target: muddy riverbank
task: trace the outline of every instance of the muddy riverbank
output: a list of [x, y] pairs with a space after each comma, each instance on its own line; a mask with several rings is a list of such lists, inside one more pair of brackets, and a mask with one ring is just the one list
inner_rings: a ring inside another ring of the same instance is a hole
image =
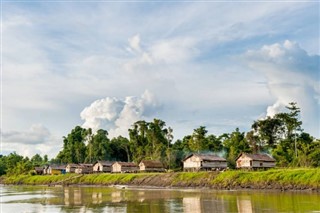
[[1, 179], [2, 184], [44, 185], [103, 185], [107, 186], [114, 185], [124, 185], [140, 187], [189, 188], [205, 188], [230, 190], [243, 189], [290, 190], [310, 190], [320, 192], [320, 168], [311, 169], [308, 168], [304, 169], [274, 169], [266, 171], [236, 171], [214, 172], [186, 172], [164, 173], [144, 173], [122, 174], [91, 174], [79, 175], [75, 174], [57, 175], [36, 175], [32, 176], [28, 175], [8, 176]]

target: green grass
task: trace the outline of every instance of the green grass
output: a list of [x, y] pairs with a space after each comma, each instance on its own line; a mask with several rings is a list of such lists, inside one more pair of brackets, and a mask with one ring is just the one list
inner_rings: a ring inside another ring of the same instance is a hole
[[[80, 176], [76, 174], [56, 175], [36, 175], [32, 176], [28, 175], [9, 176], [5, 176], [1, 179], [4, 184], [19, 184], [36, 185], [55, 184], [65, 180], [64, 184], [77, 184], [100, 185], [112, 185], [119, 184], [138, 185], [142, 182], [142, 185], [166, 186], [187, 187], [209, 187], [225, 189], [237, 188], [272, 189], [303, 189], [310, 188], [320, 190], [320, 168], [299, 168], [295, 169], [291, 168], [289, 169], [272, 169], [265, 171], [255, 171], [233, 170], [217, 173], [219, 172], [183, 172], [161, 173], [141, 173], [119, 174], [110, 174], [106, 173], [102, 174], [91, 174]], [[147, 179], [146, 183], [143, 182]]]
[[267, 188], [268, 185], [276, 185], [280, 188], [286, 187], [303, 188], [309, 187], [314, 188], [320, 188], [320, 168], [300, 168], [298, 169], [273, 169], [265, 171], [241, 171], [243, 170], [235, 171], [230, 171], [219, 174], [216, 178], [211, 181], [212, 185], [216, 185], [224, 187], [233, 187], [240, 186], [244, 187], [247, 186], [260, 186], [260, 188]]

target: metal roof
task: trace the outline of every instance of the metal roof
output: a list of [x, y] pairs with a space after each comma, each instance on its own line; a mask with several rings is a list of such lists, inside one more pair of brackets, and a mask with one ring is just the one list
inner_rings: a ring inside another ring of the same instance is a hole
[[189, 158], [193, 156], [199, 157], [201, 160], [206, 161], [225, 161], [227, 160], [223, 158], [212, 154], [192, 154], [188, 155], [186, 158], [185, 157], [183, 161], [184, 161]]

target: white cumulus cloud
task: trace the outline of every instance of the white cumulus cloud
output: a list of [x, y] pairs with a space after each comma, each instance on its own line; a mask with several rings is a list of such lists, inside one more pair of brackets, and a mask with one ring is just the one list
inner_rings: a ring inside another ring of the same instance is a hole
[[159, 105], [156, 100], [153, 94], [147, 90], [139, 97], [130, 96], [123, 99], [119, 99], [114, 97], [108, 97], [94, 101], [91, 105], [87, 107], [82, 111], [80, 115], [84, 122], [82, 126], [85, 128], [92, 128], [94, 132], [100, 129], [104, 129], [108, 130], [110, 137], [115, 137], [119, 135], [124, 135], [125, 137], [128, 133], [128, 130], [134, 122], [139, 121], [137, 120], [145, 119], [156, 114], [156, 112], [159, 108]]
[[263, 46], [260, 50], [251, 50], [246, 53], [246, 59], [252, 69], [261, 72], [266, 76], [267, 84], [270, 93], [275, 98], [275, 102], [267, 108], [267, 115], [271, 116], [283, 109], [290, 102], [296, 102], [301, 109], [301, 116], [305, 129], [315, 135], [319, 135], [319, 119], [313, 119], [315, 118], [319, 118], [319, 104], [320, 90], [319, 65], [320, 55], [309, 55], [305, 50], [300, 47], [298, 43], [287, 40], [285, 42], [268, 45]]

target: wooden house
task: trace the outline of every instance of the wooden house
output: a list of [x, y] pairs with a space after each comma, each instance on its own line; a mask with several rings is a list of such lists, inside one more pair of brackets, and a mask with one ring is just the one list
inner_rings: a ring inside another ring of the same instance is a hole
[[209, 154], [189, 154], [183, 161], [183, 170], [186, 171], [199, 171], [203, 170], [205, 171], [216, 170], [218, 169], [219, 170], [227, 168], [227, 162], [225, 158], [219, 157], [215, 155]]
[[93, 164], [93, 172], [112, 172], [112, 164], [115, 162], [107, 161], [97, 161], [97, 162]]
[[69, 173], [75, 173], [75, 171], [78, 166], [78, 164], [73, 164], [69, 163], [66, 167], [66, 172]]
[[276, 163], [275, 159], [266, 154], [254, 154], [242, 153], [237, 157], [236, 162], [236, 167], [239, 168], [256, 169], [263, 168], [263, 169], [267, 168], [271, 168], [275, 167], [275, 163]]
[[49, 165], [45, 165], [43, 168], [43, 173], [44, 175], [49, 174]]
[[75, 173], [80, 174], [89, 174], [93, 172], [93, 164], [78, 164], [77, 168], [75, 169]]
[[135, 172], [139, 171], [139, 168], [135, 163], [131, 162], [116, 162], [112, 164], [112, 172], [115, 173], [126, 173]]
[[47, 170], [47, 174], [54, 175], [65, 174], [66, 172], [66, 166], [64, 165], [50, 165]]
[[43, 175], [44, 171], [44, 168], [42, 167], [34, 167], [34, 170], [35, 174], [39, 175]]
[[164, 172], [165, 170], [162, 163], [160, 161], [148, 160], [142, 160], [139, 165], [140, 172]]

